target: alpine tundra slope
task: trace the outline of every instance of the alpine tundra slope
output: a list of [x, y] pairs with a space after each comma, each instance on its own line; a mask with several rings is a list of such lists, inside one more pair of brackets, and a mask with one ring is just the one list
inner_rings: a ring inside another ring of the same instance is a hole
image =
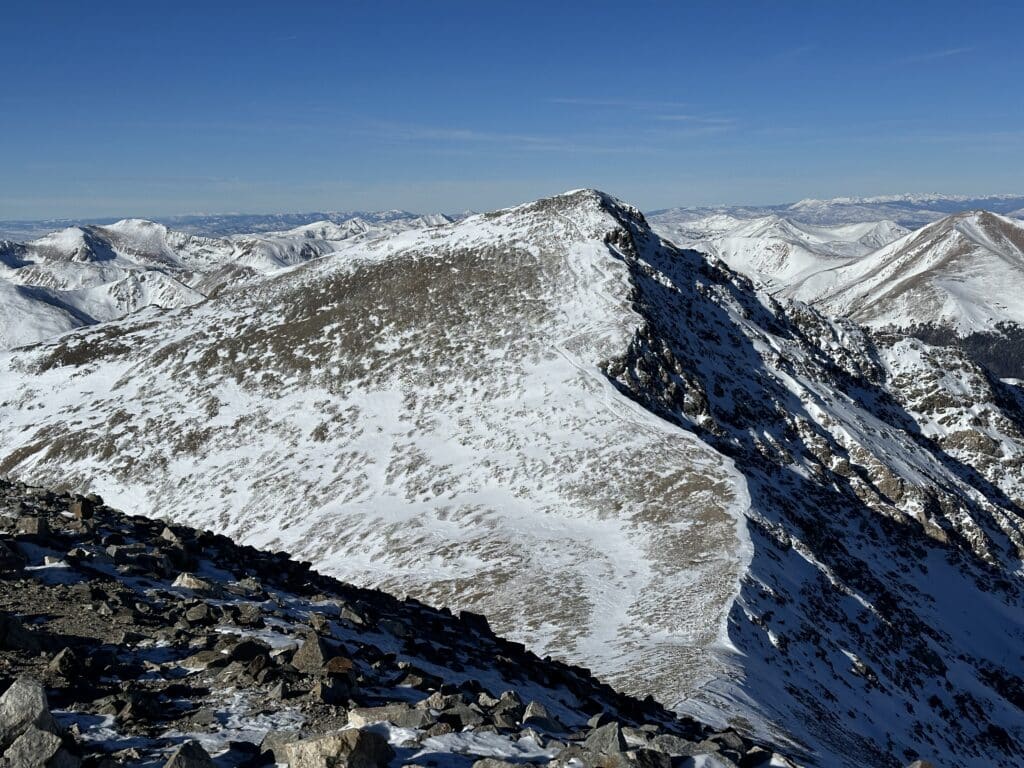
[[710, 721], [726, 721], [788, 748], [817, 766], [898, 766], [920, 756], [939, 766], [1016, 766], [1024, 755], [1023, 603], [1021, 592], [1024, 395], [957, 352], [898, 334], [866, 331], [799, 304], [779, 303], [719, 261], [657, 238], [639, 211], [599, 192], [582, 190], [451, 224], [357, 243], [190, 305], [110, 321], [0, 356], [0, 471], [24, 480], [98, 492], [112, 504], [215, 529], [254, 545], [286, 549], [345, 579], [485, 613], [498, 630], [539, 651], [584, 664], [630, 693], [646, 694]]

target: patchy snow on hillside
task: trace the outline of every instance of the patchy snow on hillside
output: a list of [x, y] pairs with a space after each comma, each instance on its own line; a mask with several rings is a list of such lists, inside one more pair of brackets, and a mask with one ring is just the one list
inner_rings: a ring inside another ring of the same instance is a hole
[[[117, 506], [165, 515], [270, 548], [284, 548], [347, 580], [486, 613], [495, 627], [538, 650], [583, 664], [623, 688], [789, 744], [812, 766], [897, 765], [921, 755], [941, 767], [1015, 765], [1024, 733], [1011, 692], [1024, 629], [1021, 580], [1024, 419], [1020, 397], [955, 351], [936, 349], [898, 334], [873, 334], [802, 304], [777, 301], [720, 261], [660, 239], [637, 210], [598, 192], [582, 190], [453, 224], [343, 244], [330, 253], [224, 289], [204, 302], [70, 332], [53, 343], [0, 355], [0, 471], [35, 481], [97, 491]], [[833, 234], [802, 228], [804, 242], [829, 243]], [[863, 226], [844, 231], [846, 239], [880, 236]]]

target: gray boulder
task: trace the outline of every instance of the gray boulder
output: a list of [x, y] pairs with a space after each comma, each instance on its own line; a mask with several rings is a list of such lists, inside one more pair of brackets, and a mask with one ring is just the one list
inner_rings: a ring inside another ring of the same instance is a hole
[[[630, 768], [672, 768], [673, 764], [672, 758], [660, 752], [648, 749], [639, 749], [629, 751], [626, 755]], [[725, 764], [720, 764], [722, 768], [726, 768]]]
[[18, 736], [3, 755], [3, 763], [6, 768], [79, 768], [79, 759], [63, 748], [63, 742], [58, 735], [31, 726], [22, 735]]
[[522, 703], [514, 692], [509, 691], [502, 694], [498, 702], [491, 711], [491, 718], [495, 725], [501, 728], [512, 729], [518, 727], [524, 717], [524, 707]]
[[283, 748], [285, 759], [290, 768], [385, 768], [395, 754], [384, 737], [372, 732], [355, 729], [350, 729], [320, 737], [285, 744]]
[[286, 763], [285, 748], [287, 745], [301, 740], [300, 733], [296, 730], [283, 730], [281, 731], [269, 731], [264, 737], [260, 744], [260, 750], [262, 754], [272, 756], [275, 763]]
[[647, 747], [652, 750], [671, 756], [694, 756], [706, 751], [701, 749], [698, 744], [692, 742], [673, 734], [660, 734], [648, 743]]
[[427, 728], [438, 721], [428, 710], [413, 707], [405, 703], [400, 702], [378, 707], [364, 707], [351, 709], [348, 714], [348, 725], [360, 727], [378, 722], [388, 722], [396, 726], [404, 728]]
[[550, 732], [562, 733], [566, 730], [563, 725], [549, 713], [546, 707], [542, 704], [532, 700], [526, 707], [522, 719], [522, 725], [540, 729]]
[[175, 750], [165, 764], [163, 768], [215, 768], [215, 764], [204, 748], [197, 741], [186, 741]]
[[467, 705], [463, 703], [458, 703], [443, 710], [440, 714], [439, 719], [444, 722], [448, 722], [460, 730], [468, 726], [479, 726], [485, 722], [485, 718], [476, 705]]
[[588, 735], [583, 744], [584, 748], [591, 752], [604, 755], [617, 754], [626, 751], [627, 745], [620, 725], [616, 722], [612, 722], [595, 729]]
[[335, 655], [320, 637], [313, 632], [305, 633], [304, 641], [295, 653], [291, 661], [292, 666], [302, 673], [314, 675], [322, 673], [328, 659]]
[[520, 768], [522, 764], [518, 763], [511, 763], [495, 758], [484, 758], [474, 762], [471, 768]]
[[31, 728], [59, 737], [59, 729], [49, 710], [45, 692], [40, 682], [28, 677], [20, 677], [12, 683], [0, 698], [0, 749], [6, 750], [23, 734]]
[[208, 592], [213, 590], [213, 584], [190, 573], [182, 572], [175, 580], [172, 584], [172, 586], [191, 590], [197, 592]]
[[69, 680], [82, 673], [83, 669], [82, 661], [70, 647], [65, 647], [53, 657], [47, 666], [45, 672], [46, 676], [51, 677], [63, 678]]
[[4, 768], [77, 768], [80, 764], [78, 759], [63, 748], [62, 739], [56, 734], [31, 726], [21, 734], [3, 754]]

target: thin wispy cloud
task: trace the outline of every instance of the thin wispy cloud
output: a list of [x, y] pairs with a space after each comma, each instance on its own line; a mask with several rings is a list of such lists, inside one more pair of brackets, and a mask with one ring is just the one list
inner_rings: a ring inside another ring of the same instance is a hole
[[735, 124], [735, 120], [731, 118], [698, 115], [692, 114], [666, 114], [655, 117], [658, 120], [666, 122], [685, 123], [694, 125], [717, 126], [731, 126]]
[[547, 103], [572, 106], [593, 107], [610, 107], [634, 110], [657, 110], [685, 108], [690, 105], [683, 102], [634, 100], [576, 97], [557, 97], [546, 99]]
[[899, 60], [902, 63], [917, 63], [933, 61], [944, 59], [969, 53], [974, 51], [975, 47], [957, 47], [942, 50], [929, 52], [905, 57]]
[[505, 132], [455, 127], [443, 127], [416, 125], [385, 124], [361, 131], [395, 144], [412, 144], [431, 145], [447, 150], [471, 151], [482, 149], [492, 153], [498, 150], [540, 152], [572, 152], [596, 154], [628, 154], [650, 152], [649, 148], [636, 146], [633, 142], [623, 143], [605, 140], [598, 136], [569, 136]]
[[690, 140], [714, 137], [734, 132], [734, 125], [712, 125], [686, 124], [675, 127], [671, 127], [648, 129], [643, 131], [643, 135], [650, 140], [659, 141], [666, 146], [678, 148], [682, 146], [679, 142], [686, 141], [688, 145]]
[[631, 112], [643, 120], [654, 120], [660, 122], [685, 124], [691, 129], [727, 129], [736, 125], [733, 118], [704, 114], [694, 111], [694, 105], [682, 102], [610, 99], [558, 97], [547, 99], [548, 103], [582, 107], [614, 108]]

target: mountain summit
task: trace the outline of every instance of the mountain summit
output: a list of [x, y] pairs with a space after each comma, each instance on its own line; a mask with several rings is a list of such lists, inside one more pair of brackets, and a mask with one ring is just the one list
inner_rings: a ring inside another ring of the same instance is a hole
[[850, 265], [817, 274], [794, 286], [791, 293], [798, 298], [814, 301], [828, 310], [874, 326], [908, 327], [916, 323], [927, 322], [951, 327], [961, 333], [992, 329], [1000, 322], [1024, 323], [1024, 310], [1018, 300], [1020, 286], [1024, 285], [1024, 223], [986, 211], [968, 211], [947, 217], [905, 236]]
[[0, 471], [37, 482], [98, 491], [113, 504], [222, 531], [250, 544], [290, 550], [332, 575], [487, 614], [500, 632], [587, 667], [627, 690], [789, 746], [811, 766], [898, 765], [920, 756], [942, 765], [1014, 765], [1021, 757], [1020, 685], [1008, 664], [1020, 656], [1024, 411], [1020, 394], [952, 350], [937, 349], [898, 334], [874, 336], [801, 305], [780, 304], [722, 263], [658, 238], [638, 210], [595, 190], [580, 190], [448, 225], [363, 241], [187, 307], [116, 320], [0, 356]]

